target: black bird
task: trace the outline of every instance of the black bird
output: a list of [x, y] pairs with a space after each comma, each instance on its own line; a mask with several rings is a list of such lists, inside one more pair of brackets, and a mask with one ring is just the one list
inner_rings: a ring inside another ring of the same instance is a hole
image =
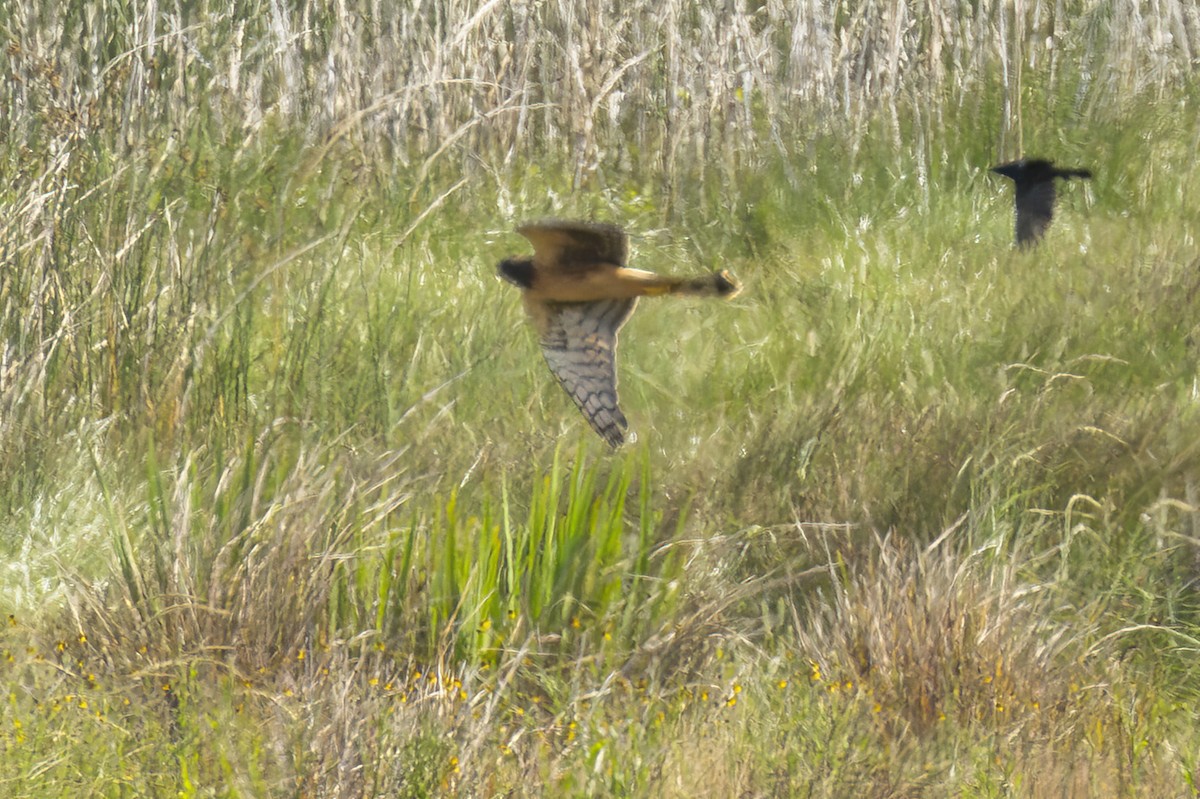
[[1027, 247], [1035, 245], [1051, 223], [1056, 196], [1055, 178], [1076, 178], [1091, 179], [1092, 171], [1085, 169], [1058, 169], [1050, 160], [1024, 158], [993, 167], [990, 171], [1012, 179], [1015, 184], [1016, 241], [1018, 247]]

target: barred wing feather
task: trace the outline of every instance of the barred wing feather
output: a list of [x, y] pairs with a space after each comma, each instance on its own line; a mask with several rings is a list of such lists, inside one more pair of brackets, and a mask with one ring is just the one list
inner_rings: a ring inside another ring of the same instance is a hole
[[548, 366], [598, 434], [614, 448], [623, 444], [627, 421], [618, 405], [615, 353], [618, 331], [634, 310], [636, 299], [610, 299], [589, 302], [555, 304], [550, 306], [541, 333], [541, 346]]

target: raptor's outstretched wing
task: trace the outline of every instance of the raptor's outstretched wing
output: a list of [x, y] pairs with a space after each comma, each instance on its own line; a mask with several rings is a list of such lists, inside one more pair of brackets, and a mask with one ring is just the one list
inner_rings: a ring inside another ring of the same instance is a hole
[[548, 366], [596, 431], [614, 448], [623, 444], [627, 421], [618, 404], [615, 358], [618, 331], [634, 310], [636, 299], [610, 299], [587, 302], [544, 304], [542, 313], [534, 315], [539, 330], [541, 347]]
[[583, 268], [605, 263], [624, 267], [628, 256], [628, 242], [626, 234], [617, 226], [603, 223], [547, 219], [525, 223], [517, 227], [517, 232], [527, 238], [534, 246], [534, 263], [540, 269], [551, 270]]

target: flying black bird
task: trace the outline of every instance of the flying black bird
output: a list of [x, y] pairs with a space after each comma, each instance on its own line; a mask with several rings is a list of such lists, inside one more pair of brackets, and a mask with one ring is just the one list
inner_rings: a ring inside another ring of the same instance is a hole
[[1055, 178], [1092, 178], [1092, 173], [1086, 169], [1058, 169], [1051, 161], [1042, 159], [1021, 159], [992, 167], [991, 171], [1012, 179], [1015, 184], [1016, 241], [1018, 247], [1032, 247], [1042, 236], [1052, 221], [1056, 195]]
[[534, 254], [507, 259], [499, 263], [499, 276], [522, 289], [524, 307], [539, 336], [545, 362], [595, 430], [614, 448], [622, 445], [627, 422], [618, 405], [615, 353], [618, 332], [633, 311], [638, 297], [672, 294], [732, 298], [741, 286], [726, 270], [692, 278], [665, 276], [626, 266], [628, 247], [626, 234], [616, 225], [549, 219], [525, 223], [515, 229], [532, 243]]

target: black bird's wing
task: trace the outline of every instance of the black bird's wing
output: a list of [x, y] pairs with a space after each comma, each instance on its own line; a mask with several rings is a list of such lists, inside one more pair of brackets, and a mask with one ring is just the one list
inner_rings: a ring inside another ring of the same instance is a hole
[[1016, 241], [1018, 246], [1026, 246], [1034, 244], [1042, 237], [1052, 220], [1056, 194], [1054, 179], [1051, 178], [1026, 182], [1018, 180], [1015, 201], [1016, 225]]

